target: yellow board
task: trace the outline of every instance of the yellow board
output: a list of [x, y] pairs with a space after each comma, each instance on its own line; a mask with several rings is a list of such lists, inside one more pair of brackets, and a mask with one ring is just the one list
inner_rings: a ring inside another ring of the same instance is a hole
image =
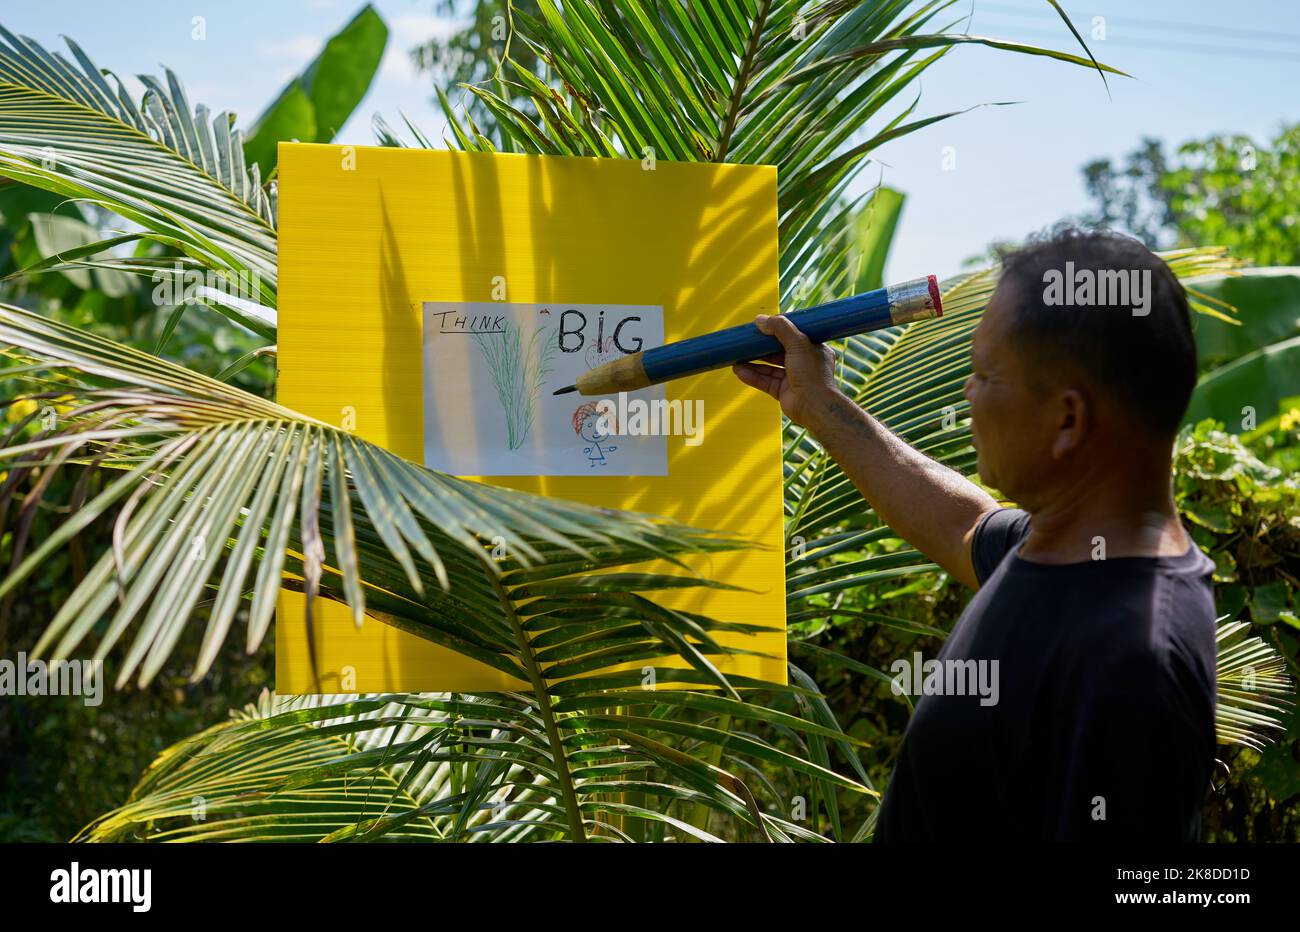
[[[278, 402], [421, 463], [423, 456], [421, 306], [424, 301], [663, 305], [666, 342], [740, 323], [778, 309], [777, 171], [772, 167], [677, 163], [299, 144], [280, 144]], [[760, 542], [765, 549], [687, 557], [686, 563], [705, 576], [756, 591], [687, 590], [650, 594], [661, 604], [726, 620], [771, 626], [771, 634], [718, 638], [772, 655], [719, 659], [724, 672], [786, 682], [780, 409], [724, 370], [670, 382], [667, 399], [704, 400], [704, 442], [690, 447], [681, 436], [668, 436], [668, 477], [493, 477], [501, 486], [608, 507], [647, 512]], [[324, 692], [495, 691], [526, 688], [524, 683], [371, 618], [356, 629], [344, 605], [318, 600], [315, 638]], [[281, 595], [276, 626], [277, 690], [284, 694], [313, 693], [301, 594]], [[665, 562], [643, 564], [647, 571], [681, 572]]]

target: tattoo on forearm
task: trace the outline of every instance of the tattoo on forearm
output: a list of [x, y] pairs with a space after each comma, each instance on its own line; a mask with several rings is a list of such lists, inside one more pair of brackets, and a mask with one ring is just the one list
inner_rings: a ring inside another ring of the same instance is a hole
[[852, 428], [854, 433], [861, 438], [869, 440], [876, 436], [875, 427], [869, 417], [861, 416], [866, 413], [850, 399], [845, 398], [833, 398], [827, 402], [826, 413], [832, 416], [843, 425]]

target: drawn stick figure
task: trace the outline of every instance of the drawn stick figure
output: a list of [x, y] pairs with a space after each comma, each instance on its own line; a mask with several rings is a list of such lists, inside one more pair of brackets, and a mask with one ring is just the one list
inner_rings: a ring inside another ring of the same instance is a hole
[[596, 402], [592, 401], [579, 406], [574, 412], [572, 422], [576, 434], [591, 445], [584, 448], [591, 468], [608, 464], [606, 454], [616, 451], [618, 446], [605, 444], [611, 434], [605, 429], [607, 424], [617, 431], [617, 426], [612, 412], [607, 415], [609, 421], [605, 422]]

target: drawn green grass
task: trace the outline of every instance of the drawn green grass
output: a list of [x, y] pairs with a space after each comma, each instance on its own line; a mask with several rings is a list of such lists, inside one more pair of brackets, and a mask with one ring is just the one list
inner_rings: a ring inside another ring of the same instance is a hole
[[508, 447], [517, 450], [525, 441], [533, 425], [544, 378], [550, 371], [555, 345], [549, 338], [550, 327], [536, 327], [526, 341], [522, 337], [520, 324], [508, 320], [500, 333], [474, 333], [474, 339], [487, 365], [506, 418]]

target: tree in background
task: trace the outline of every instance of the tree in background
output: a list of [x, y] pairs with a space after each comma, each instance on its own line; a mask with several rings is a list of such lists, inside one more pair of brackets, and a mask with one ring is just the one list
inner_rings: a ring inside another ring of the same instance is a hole
[[[503, 93], [505, 89], [496, 79], [509, 42], [509, 53], [513, 68], [525, 68], [540, 77], [545, 77], [545, 65], [534, 48], [512, 32], [511, 19], [514, 12], [521, 12], [534, 17], [541, 15], [536, 0], [473, 0], [468, 4], [460, 0], [434, 0], [432, 7], [435, 15], [451, 17], [467, 16], [462, 28], [446, 37], [434, 36], [409, 50], [418, 71], [430, 76], [432, 86], [440, 90], [464, 84], [477, 85], [493, 82], [495, 92]], [[477, 125], [498, 144], [502, 142], [494, 117], [488, 107], [472, 95], [465, 94], [463, 103]], [[533, 116], [537, 115], [526, 95], [503, 95], [511, 98], [511, 103]]]
[[1270, 143], [1261, 146], [1245, 134], [1223, 134], [1186, 142], [1167, 159], [1162, 142], [1147, 138], [1119, 164], [1105, 158], [1084, 166], [1085, 184], [1097, 210], [1085, 220], [1125, 230], [1156, 250], [1212, 243], [1229, 247], [1233, 253], [1260, 266], [1300, 264], [1300, 123], [1284, 127]]

